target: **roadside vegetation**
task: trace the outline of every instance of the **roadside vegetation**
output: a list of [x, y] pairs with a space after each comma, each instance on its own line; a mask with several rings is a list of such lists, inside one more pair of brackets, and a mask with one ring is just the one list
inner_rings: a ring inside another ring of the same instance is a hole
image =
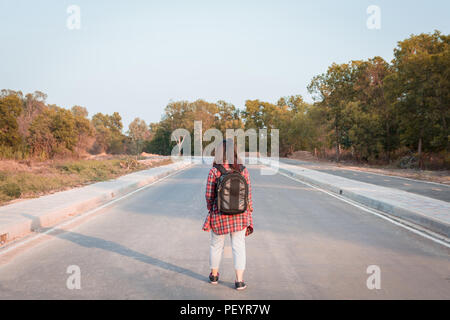
[[91, 183], [109, 180], [133, 172], [171, 163], [170, 159], [164, 158], [149, 160], [136, 160], [136, 158], [126, 157], [118, 157], [120, 158], [101, 160], [55, 160], [42, 162], [30, 161], [0, 161], [0, 205], [6, 204], [17, 199], [31, 198], [38, 197], [43, 195], [86, 185]]
[[259, 129], [280, 129], [280, 156], [290, 156], [297, 150], [308, 151], [317, 159], [324, 159], [407, 169], [437, 170], [450, 168], [450, 127], [450, 36], [436, 31], [430, 34], [413, 35], [409, 38], [399, 42], [394, 51], [394, 58], [390, 63], [379, 57], [363, 60], [356, 60], [341, 64], [333, 63], [325, 72], [314, 77], [307, 87], [314, 99], [314, 104], [306, 103], [300, 95], [282, 97], [275, 103], [258, 100], [247, 100], [242, 110], [226, 102], [210, 103], [200, 100], [194, 102], [182, 101], [172, 102], [166, 107], [163, 119], [158, 123], [151, 126], [152, 138], [145, 147], [148, 152], [168, 154], [173, 145], [168, 137], [175, 128], [187, 128], [193, 137], [193, 120], [202, 120], [204, 130], [213, 127], [225, 132], [226, 128]]
[[[194, 134], [194, 120], [202, 120], [204, 130], [215, 128], [224, 132], [229, 129], [280, 129], [280, 156], [288, 156], [299, 150], [310, 152], [316, 158], [367, 164], [394, 166], [400, 168], [430, 170], [450, 168], [450, 45], [450, 36], [437, 31], [433, 33], [414, 35], [400, 42], [394, 50], [394, 58], [390, 63], [380, 57], [337, 64], [333, 63], [327, 70], [313, 78], [307, 88], [315, 100], [308, 104], [299, 94], [279, 98], [275, 103], [255, 99], [246, 101], [243, 107], [239, 108], [225, 101], [209, 102], [202, 100], [192, 101], [172, 101], [166, 107], [161, 122], [148, 124], [140, 118], [133, 120], [125, 134], [120, 114], [116, 112], [109, 114], [96, 113], [89, 119], [87, 109], [78, 105], [68, 109], [46, 103], [46, 95], [40, 91], [24, 95], [21, 91], [2, 90], [0, 96], [0, 158], [5, 159], [45, 161], [53, 159], [82, 158], [91, 154], [120, 154], [137, 155], [144, 152], [169, 156], [176, 142], [170, 141], [171, 134], [175, 129], [184, 128]], [[18, 192], [14, 185], [7, 185], [5, 193], [14, 196]], [[99, 169], [92, 168], [83, 173], [89, 175]], [[82, 176], [82, 171], [75, 173], [69, 167], [68, 171]]]

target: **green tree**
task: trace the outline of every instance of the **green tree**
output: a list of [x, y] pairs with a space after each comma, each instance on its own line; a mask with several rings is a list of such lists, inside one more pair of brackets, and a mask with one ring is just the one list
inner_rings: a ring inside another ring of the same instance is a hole
[[290, 110], [296, 113], [304, 113], [309, 106], [309, 104], [305, 102], [302, 96], [300, 95], [292, 95], [294, 96], [283, 97], [278, 100], [277, 105], [281, 107], [282, 106], [287, 106], [289, 110]]
[[29, 134], [29, 128], [34, 119], [45, 110], [47, 109], [46, 101], [47, 95], [39, 91], [35, 91], [34, 93], [29, 93], [25, 95], [25, 98], [22, 98], [23, 102], [23, 111], [21, 115], [17, 119], [19, 126], [19, 130], [21, 135], [25, 140]]
[[333, 63], [328, 69], [326, 73], [314, 77], [312, 81], [308, 87], [308, 91], [313, 95], [314, 100], [318, 102], [318, 106], [325, 108], [328, 119], [334, 132], [334, 139], [336, 151], [336, 160], [340, 161], [340, 150], [342, 144], [348, 145], [348, 133], [346, 129], [348, 125], [347, 120], [343, 115], [343, 111], [348, 103], [352, 101], [354, 97], [354, 76], [355, 70], [359, 62], [353, 61], [347, 64], [337, 64]]
[[[398, 127], [396, 118], [391, 104], [386, 100], [384, 80], [392, 71], [388, 63], [380, 57], [375, 57], [366, 61], [362, 61], [357, 68], [354, 88], [356, 93], [355, 100], [359, 104], [354, 104], [349, 108], [354, 110], [354, 114], [356, 117], [352, 122], [358, 127], [351, 131], [352, 138], [358, 145], [357, 150], [360, 147], [365, 150], [359, 152], [363, 157], [368, 158], [376, 156], [382, 152], [386, 155], [386, 159], [390, 161], [391, 152], [395, 150], [399, 145], [397, 129]], [[361, 132], [362, 136], [358, 135], [357, 131]]]
[[81, 106], [76, 105], [71, 108], [71, 111], [72, 113], [75, 117], [86, 118], [88, 117], [88, 112], [86, 108]]
[[19, 96], [15, 93], [6, 93], [6, 95], [0, 94], [0, 145], [3, 146], [9, 147], [13, 149], [19, 146], [21, 142], [21, 137], [19, 131], [19, 127], [17, 122], [17, 118], [19, 117], [22, 112], [22, 102]]
[[141, 153], [144, 146], [144, 142], [149, 138], [150, 133], [147, 125], [144, 120], [143, 120], [139, 118], [135, 118], [130, 124], [129, 127], [128, 134], [132, 141], [133, 145], [134, 153], [139, 154]]
[[[165, 113], [162, 120], [163, 124], [159, 133], [158, 138], [166, 137], [169, 132], [169, 145], [173, 144], [171, 143], [170, 137], [171, 133], [177, 129], [185, 129], [189, 131], [193, 131], [194, 123], [194, 115], [193, 111], [192, 106], [188, 101], [178, 101], [174, 102], [170, 102], [165, 109]], [[179, 147], [179, 150], [181, 150], [181, 146], [184, 142], [185, 136], [181, 136], [183, 137], [179, 137], [176, 143]]]
[[152, 123], [150, 126], [150, 130], [151, 140], [146, 142], [144, 148], [145, 152], [163, 155], [170, 155], [172, 150], [171, 139], [171, 135], [172, 131], [171, 131], [167, 121], [162, 121], [159, 123]]
[[109, 121], [108, 116], [101, 113], [96, 113], [92, 118], [92, 123], [95, 129], [95, 142], [93, 147], [93, 151], [97, 153], [101, 153], [106, 152], [110, 144], [111, 138], [111, 131], [109, 127]]
[[92, 118], [92, 124], [94, 125], [96, 133], [95, 136], [96, 138], [93, 150], [98, 153], [105, 152], [115, 154], [125, 153], [125, 143], [126, 137], [122, 133], [123, 126], [121, 117], [119, 113], [115, 112], [111, 115], [107, 115], [100, 113], [95, 114]]
[[29, 131], [29, 136], [27, 137], [27, 141], [30, 147], [32, 155], [41, 159], [42, 160], [48, 159], [54, 155], [54, 149], [56, 145], [56, 140], [52, 133], [51, 128], [51, 124], [52, 120], [50, 116], [51, 114], [50, 110], [46, 110], [40, 115], [35, 118], [31, 124]]
[[386, 82], [387, 95], [392, 102], [398, 113], [401, 138], [404, 144], [412, 148], [416, 147], [420, 166], [423, 167], [422, 151], [436, 151], [448, 148], [449, 133], [447, 124], [450, 119], [449, 96], [450, 87], [449, 83], [450, 65], [449, 36], [443, 35], [437, 30], [432, 34], [413, 35], [404, 41], [400, 41], [394, 51], [393, 73], [387, 77]]
[[273, 128], [279, 130], [280, 139], [279, 142], [279, 153], [283, 156], [290, 154], [296, 150], [307, 145], [305, 131], [303, 131], [307, 125], [307, 119], [306, 114], [307, 106], [304, 102], [301, 96], [283, 97], [275, 104], [258, 100], [246, 100], [245, 109], [242, 113], [245, 123], [245, 129], [267, 129], [269, 134], [268, 139], [270, 145], [270, 132]]
[[224, 135], [227, 129], [243, 129], [244, 127], [243, 123], [240, 116], [240, 111], [232, 104], [222, 100], [221, 100], [216, 103], [217, 113], [215, 122], [214, 127], [221, 131]]
[[72, 106], [71, 111], [75, 121], [75, 130], [77, 133], [77, 139], [76, 150], [78, 154], [87, 153], [89, 149], [91, 149], [95, 140], [95, 128], [91, 122], [88, 118], [88, 112], [86, 108], [79, 106]]
[[78, 134], [76, 130], [76, 122], [74, 117], [70, 111], [56, 106], [51, 106], [34, 119], [29, 129], [30, 133], [27, 139], [33, 155], [37, 156], [42, 159], [51, 158], [57, 156], [62, 156], [73, 155], [74, 149], [78, 141]]
[[386, 101], [384, 91], [384, 79], [390, 72], [389, 66], [380, 56], [366, 61], [352, 61], [352, 81], [353, 87], [352, 91], [344, 102], [344, 107], [341, 114], [342, 120], [342, 130], [345, 134], [342, 143], [345, 147], [351, 150], [353, 157], [359, 160], [370, 161], [370, 160], [379, 159], [382, 153], [386, 154], [389, 160], [391, 150], [394, 150], [396, 139], [394, 138], [396, 131], [395, 118], [388, 102]]

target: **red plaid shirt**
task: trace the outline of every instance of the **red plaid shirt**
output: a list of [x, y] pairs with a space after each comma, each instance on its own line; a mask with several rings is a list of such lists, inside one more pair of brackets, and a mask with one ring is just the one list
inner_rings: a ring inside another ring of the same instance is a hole
[[[219, 235], [240, 231], [247, 227], [246, 236], [250, 235], [253, 231], [253, 225], [252, 212], [253, 212], [251, 187], [249, 175], [247, 168], [243, 169], [242, 176], [246, 179], [249, 189], [249, 195], [247, 211], [241, 214], [233, 215], [223, 215], [218, 212], [216, 194], [216, 184], [218, 179], [221, 175], [220, 171], [216, 168], [213, 167], [210, 171], [208, 176], [206, 188], [206, 198], [207, 208], [209, 212], [203, 225], [203, 231], [212, 231]], [[224, 164], [224, 168], [229, 169], [228, 165]]]

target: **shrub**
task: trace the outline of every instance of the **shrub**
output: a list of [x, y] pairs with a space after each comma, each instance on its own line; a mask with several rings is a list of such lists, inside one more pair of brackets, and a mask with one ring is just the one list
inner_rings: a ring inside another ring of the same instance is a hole
[[19, 185], [15, 183], [8, 183], [1, 187], [1, 191], [6, 195], [14, 199], [19, 198], [21, 195], [22, 194], [21, 189]]

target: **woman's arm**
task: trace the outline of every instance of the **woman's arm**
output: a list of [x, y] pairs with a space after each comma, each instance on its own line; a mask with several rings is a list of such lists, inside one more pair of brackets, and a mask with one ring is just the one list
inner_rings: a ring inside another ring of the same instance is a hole
[[211, 169], [208, 176], [206, 187], [206, 193], [205, 195], [207, 206], [208, 211], [211, 211], [213, 207], [216, 195], [215, 196], [216, 190], [216, 179], [215, 170]]
[[246, 167], [244, 171], [244, 176], [247, 182], [248, 186], [248, 208], [250, 212], [253, 212], [252, 193], [251, 184], [250, 180], [250, 176], [248, 171]]

